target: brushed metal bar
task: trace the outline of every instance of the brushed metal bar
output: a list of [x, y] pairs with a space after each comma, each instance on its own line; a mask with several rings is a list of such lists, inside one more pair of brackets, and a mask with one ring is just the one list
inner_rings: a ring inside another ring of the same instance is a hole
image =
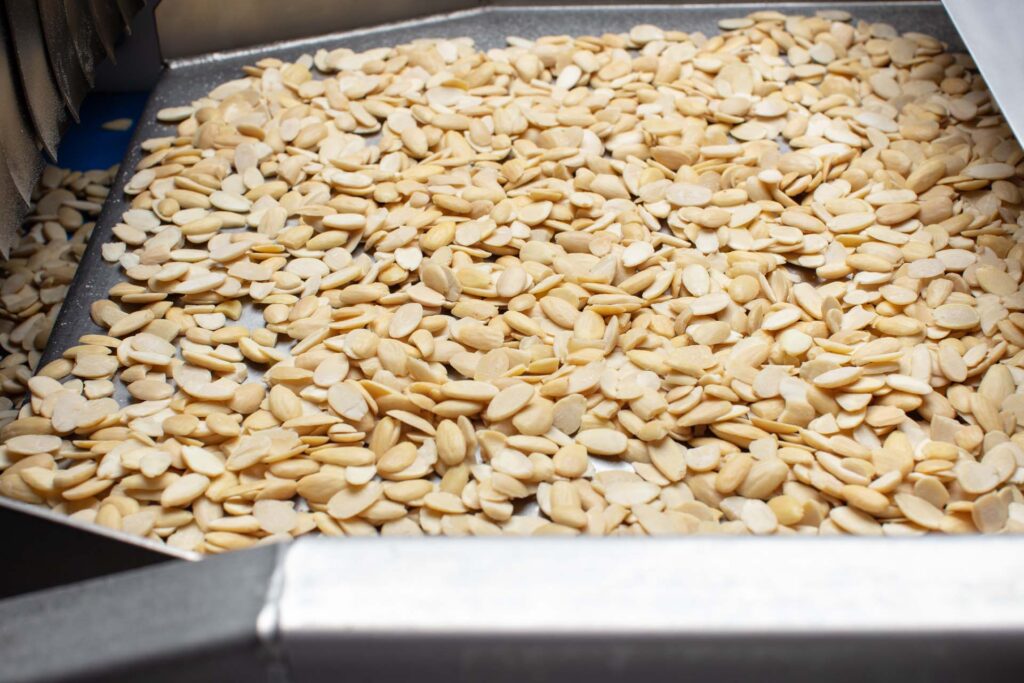
[[81, 103], [88, 91], [88, 84], [74, 49], [71, 34], [61, 0], [38, 0], [38, 7], [50, 64], [56, 82], [70, 114], [75, 121], [79, 120], [78, 111]]
[[990, 680], [1021, 665], [1020, 641], [1024, 634], [1024, 545], [1012, 538], [938, 537], [912, 539], [676, 537], [597, 539], [305, 539], [291, 545], [284, 556], [278, 626], [286, 665], [292, 680], [324, 681], [340, 669], [355, 680], [409, 680], [423, 671], [431, 681], [448, 675], [457, 680], [670, 680], [683, 674], [687, 680], [899, 680]]

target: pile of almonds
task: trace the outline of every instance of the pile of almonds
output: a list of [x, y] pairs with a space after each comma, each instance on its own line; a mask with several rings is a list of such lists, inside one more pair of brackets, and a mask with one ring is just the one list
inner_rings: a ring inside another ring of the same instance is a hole
[[[478, 52], [470, 39], [428, 40], [356, 53], [343, 48], [287, 62], [267, 57], [189, 105], [159, 111], [169, 134], [143, 143], [146, 154], [123, 190], [133, 201], [102, 253], [128, 277], [91, 309], [102, 334], [88, 334], [30, 381], [31, 400], [3, 430], [1, 493], [179, 548], [214, 553], [316, 532], [331, 535], [649, 534], [704, 533], [901, 535], [1024, 530], [1024, 232], [1021, 228], [1022, 153], [967, 56], [949, 53], [933, 38], [828, 12], [805, 18], [766, 11], [721, 22], [717, 37], [639, 25], [626, 34], [509, 40], [506, 48]], [[116, 381], [131, 400], [112, 399]]]
[[18, 416], [12, 410], [25, 396], [29, 380], [35, 372], [56, 317], [75, 272], [117, 169], [80, 172], [47, 166], [42, 175], [24, 231], [7, 259], [0, 259], [0, 355], [0, 418], [6, 423]]

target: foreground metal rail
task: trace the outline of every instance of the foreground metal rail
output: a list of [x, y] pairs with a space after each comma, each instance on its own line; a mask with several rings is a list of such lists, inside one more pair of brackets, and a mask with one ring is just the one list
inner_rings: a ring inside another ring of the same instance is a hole
[[0, 602], [0, 680], [293, 681], [445, 680], [532, 681], [593, 680], [975, 681], [1008, 677], [1024, 663], [1024, 549], [1018, 539], [977, 537], [898, 539], [808, 538], [764, 539], [724, 538], [654, 539], [368, 539], [302, 539], [290, 545], [244, 551], [202, 562], [164, 565]]

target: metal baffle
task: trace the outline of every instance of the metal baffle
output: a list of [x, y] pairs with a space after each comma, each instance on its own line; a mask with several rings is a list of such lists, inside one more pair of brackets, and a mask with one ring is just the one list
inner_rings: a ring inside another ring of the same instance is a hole
[[943, 4], [963, 39], [1010, 127], [1018, 138], [1024, 137], [1024, 90], [1021, 86], [1021, 79], [1024, 68], [1024, 43], [1020, 38], [1020, 30], [1024, 22], [1024, 3], [1019, 0], [987, 0], [983, 3], [970, 0], [943, 0]]
[[297, 543], [283, 556], [277, 624], [291, 681], [330, 681], [342, 673], [354, 680], [411, 680], [415, 678], [502, 681], [624, 680], [771, 681], [970, 681], [1011, 677], [1024, 661], [1019, 645], [1024, 634], [1024, 547], [1017, 539], [968, 537], [911, 539], [665, 537], [645, 539], [455, 539], [315, 541]]
[[3, 2], [17, 60], [18, 70], [27, 108], [37, 136], [51, 160], [56, 161], [61, 131], [67, 122], [68, 116], [60, 93], [53, 79], [47, 56], [38, 7], [35, 2]]
[[0, 680], [143, 680], [323, 682], [343, 679], [357, 681], [677, 681], [933, 681], [1012, 680], [1024, 661], [1019, 645], [1024, 635], [1024, 548], [1017, 539], [974, 537], [901, 539], [807, 538], [763, 539], [726, 537], [583, 539], [303, 539], [286, 546], [242, 551], [196, 564], [165, 565], [0, 602]]
[[43, 166], [40, 145], [54, 161], [60, 134], [71, 118], [77, 120], [79, 106], [93, 83], [95, 66], [104, 53], [109, 53], [122, 30], [123, 17], [115, 0], [0, 0], [0, 156], [4, 157], [0, 165], [0, 203], [0, 254], [6, 255], [10, 246], [14, 244], [32, 192]]

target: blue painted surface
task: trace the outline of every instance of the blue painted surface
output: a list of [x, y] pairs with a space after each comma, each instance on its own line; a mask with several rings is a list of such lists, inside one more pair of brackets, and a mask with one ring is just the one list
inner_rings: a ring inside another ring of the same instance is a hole
[[149, 93], [92, 93], [84, 101], [80, 111], [80, 123], [71, 125], [63, 137], [58, 152], [58, 165], [75, 170], [86, 170], [108, 167], [121, 162], [134, 130], [110, 131], [102, 128], [102, 124], [113, 119], [129, 118], [138, 123]]

